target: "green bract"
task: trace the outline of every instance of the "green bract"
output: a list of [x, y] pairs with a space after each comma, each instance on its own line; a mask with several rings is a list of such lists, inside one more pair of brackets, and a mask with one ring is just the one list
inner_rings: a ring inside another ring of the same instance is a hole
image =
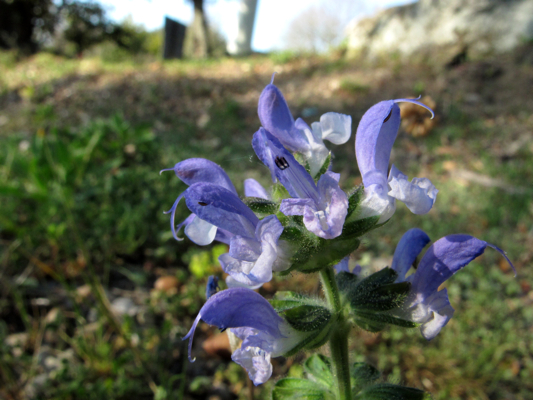
[[311, 349], [321, 346], [328, 340], [331, 329], [334, 329], [335, 323], [335, 319], [331, 311], [324, 305], [320, 301], [296, 294], [292, 292], [278, 292], [274, 299], [270, 300], [270, 303], [278, 313], [281, 316], [297, 331], [306, 333], [299, 344], [293, 348], [287, 356], [295, 354], [299, 351], [305, 349]]
[[351, 319], [358, 325], [364, 329], [374, 332], [382, 330], [387, 324], [391, 324], [406, 327], [415, 327], [419, 324], [392, 316], [388, 311], [392, 310], [401, 306], [408, 293], [411, 286], [409, 282], [394, 283], [397, 278], [397, 273], [393, 270], [389, 268], [385, 268], [363, 279], [359, 279], [356, 275], [346, 272], [340, 272], [337, 276], [337, 282], [342, 298], [348, 309]]

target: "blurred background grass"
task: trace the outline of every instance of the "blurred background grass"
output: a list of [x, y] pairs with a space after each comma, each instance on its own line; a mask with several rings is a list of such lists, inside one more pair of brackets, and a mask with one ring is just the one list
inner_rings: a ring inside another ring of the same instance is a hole
[[[195, 364], [188, 363], [182, 339], [203, 303], [207, 275], [222, 274], [216, 258], [226, 249], [222, 244], [200, 248], [186, 240], [177, 243], [171, 236], [168, 216], [162, 215], [186, 187], [170, 172], [159, 176], [159, 171], [189, 157], [206, 157], [225, 168], [241, 195], [243, 179], [255, 178], [268, 187], [270, 174], [256, 158], [249, 142], [259, 126], [256, 111], [258, 96], [276, 70], [276, 85], [283, 91], [294, 115], [312, 122], [327, 110], [352, 114], [354, 131], [365, 110], [378, 101], [424, 94], [434, 101], [437, 118], [433, 127], [422, 113], [409, 114], [394, 147], [392, 161], [411, 177], [428, 177], [440, 191], [435, 208], [426, 216], [411, 215], [400, 203], [392, 221], [367, 237], [353, 259], [371, 270], [390, 265], [394, 248], [405, 230], [420, 226], [435, 240], [450, 233], [468, 233], [504, 248], [519, 272], [516, 279], [500, 256], [491, 250], [446, 283], [456, 315], [434, 341], [426, 342], [416, 330], [389, 329], [377, 335], [354, 329], [351, 341], [356, 361], [367, 361], [379, 368], [387, 379], [430, 391], [436, 399], [533, 399], [533, 295], [530, 264], [533, 256], [533, 96], [533, 65], [520, 56], [533, 52], [533, 46], [527, 43], [513, 54], [463, 63], [449, 68], [390, 59], [367, 62], [345, 59], [341, 51], [305, 56], [287, 52], [233, 59], [227, 58], [162, 62], [153, 57], [102, 56], [101, 52], [78, 59], [41, 53], [20, 60], [13, 52], [0, 52], [0, 243], [2, 251], [0, 277], [0, 394], [1, 398], [108, 399], [177, 398], [220, 399], [251, 398], [244, 370], [229, 361], [227, 346], [214, 329], [201, 325], [194, 345]], [[335, 147], [334, 171], [341, 172], [341, 187], [347, 190], [360, 183], [352, 138], [348, 144]], [[281, 287], [320, 295], [317, 276], [296, 274], [286, 279], [277, 279], [260, 290], [266, 297]], [[302, 353], [292, 359], [274, 359], [274, 377], [302, 375]], [[254, 398], [269, 399], [271, 381], [254, 392]], [[185, 205], [179, 205], [177, 221], [189, 215]]]

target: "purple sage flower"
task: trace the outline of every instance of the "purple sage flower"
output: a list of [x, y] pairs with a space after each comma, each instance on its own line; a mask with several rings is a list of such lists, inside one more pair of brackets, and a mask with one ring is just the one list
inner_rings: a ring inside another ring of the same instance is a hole
[[[210, 183], [219, 185], [237, 194], [236, 190], [228, 176], [220, 166], [209, 160], [201, 158], [191, 158], [178, 163], [172, 168], [160, 170], [160, 172], [173, 170], [178, 178], [188, 185], [200, 182]], [[176, 200], [171, 209], [165, 213], [171, 213], [171, 228], [173, 235], [176, 240], [182, 240], [177, 235], [182, 226], [185, 226], [185, 234], [195, 243], [199, 245], [205, 245], [210, 244], [214, 239], [227, 243], [228, 240], [226, 232], [203, 220], [192, 214], [176, 227], [175, 224], [175, 214], [177, 206], [185, 193], [182, 193]]]
[[400, 126], [400, 111], [397, 102], [410, 102], [421, 106], [427, 109], [434, 115], [433, 111], [428, 107], [414, 99], [398, 99], [380, 102], [369, 109], [363, 116], [359, 124], [356, 135], [356, 156], [365, 189], [365, 198], [361, 204], [358, 218], [380, 215], [380, 223], [384, 222], [390, 218], [395, 210], [395, 199], [401, 200], [414, 214], [425, 214], [430, 211], [435, 201], [438, 191], [427, 178], [414, 178], [410, 183], [406, 176], [393, 165], [388, 173], [390, 154]]
[[251, 380], [257, 385], [264, 383], [269, 379], [272, 373], [271, 357], [276, 357], [286, 353], [293, 348], [301, 338], [302, 334], [294, 330], [283, 318], [279, 316], [269, 302], [260, 295], [252, 290], [245, 288], [231, 288], [217, 293], [211, 296], [201, 309], [190, 330], [183, 340], [189, 339], [189, 361], [194, 362], [191, 356], [193, 338], [197, 324], [202, 320], [223, 330], [230, 328], [234, 334], [242, 340], [242, 344], [232, 355], [232, 359], [246, 369]]
[[282, 145], [279, 141], [262, 127], [254, 135], [252, 142], [253, 147], [257, 155], [265, 165], [269, 167], [273, 180], [278, 179], [293, 198], [281, 200], [280, 211], [287, 215], [303, 215], [303, 220], [307, 229], [316, 235], [325, 239], [331, 239], [340, 236], [347, 213], [348, 205], [347, 195], [340, 189], [338, 182], [339, 175], [329, 171], [322, 175], [316, 184], [311, 176]]
[[324, 144], [324, 139], [338, 145], [346, 143], [351, 135], [351, 116], [332, 112], [328, 112], [320, 117], [320, 122], [311, 123], [311, 129], [300, 117], [295, 121], [283, 96], [279, 89], [271, 83], [265, 87], [260, 97], [258, 107], [258, 113], [262, 126], [274, 136], [286, 147], [290, 150], [302, 154], [309, 165], [313, 176], [317, 174], [328, 156], [329, 151]]
[[406, 281], [411, 282], [410, 293], [399, 311], [393, 313], [402, 318], [421, 324], [421, 332], [424, 337], [429, 340], [434, 338], [453, 316], [454, 310], [450, 304], [446, 288], [438, 290], [440, 285], [457, 272], [483, 253], [487, 247], [491, 247], [503, 255], [513, 269], [513, 265], [504, 252], [496, 246], [471, 236], [463, 234], [449, 235], [438, 240], [430, 246], [419, 263], [415, 273], [405, 278], [406, 274], [421, 251], [430, 241], [426, 233], [419, 229], [415, 228], [405, 233], [398, 244], [393, 257], [392, 267], [398, 274], [397, 282]]
[[230, 275], [226, 281], [229, 286], [243, 286], [256, 288], [272, 279], [272, 271], [281, 271], [287, 269], [290, 265], [287, 253], [288, 249], [285, 242], [278, 240], [284, 228], [275, 215], [270, 215], [261, 220], [245, 205], [237, 195], [221, 186], [200, 182], [192, 185], [183, 193], [188, 207], [197, 217], [229, 233], [229, 252], [220, 256], [219, 260], [224, 271]]

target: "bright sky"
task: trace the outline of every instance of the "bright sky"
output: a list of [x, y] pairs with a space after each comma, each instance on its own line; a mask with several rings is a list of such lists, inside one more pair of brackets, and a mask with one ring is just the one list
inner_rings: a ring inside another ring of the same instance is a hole
[[[252, 43], [252, 48], [257, 51], [267, 51], [281, 48], [281, 40], [291, 20], [301, 11], [315, 4], [321, 4], [325, 0], [258, 0], [258, 6]], [[177, 20], [187, 25], [192, 21], [193, 15], [192, 3], [187, 0], [99, 0], [109, 9], [109, 15], [113, 20], [120, 21], [130, 15], [135, 23], [144, 25], [149, 30], [157, 29], [163, 26], [165, 15]], [[236, 31], [237, 21], [237, 12], [239, 0], [205, 0], [209, 23], [217, 25], [226, 38]], [[413, 0], [358, 0], [369, 9], [375, 9], [413, 2]]]

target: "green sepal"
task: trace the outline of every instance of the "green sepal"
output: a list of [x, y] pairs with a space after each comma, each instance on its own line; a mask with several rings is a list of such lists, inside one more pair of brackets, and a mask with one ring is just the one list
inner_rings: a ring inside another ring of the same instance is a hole
[[327, 157], [321, 167], [317, 174], [313, 177], [315, 182], [315, 183], [319, 180], [321, 176], [327, 172], [330, 166], [331, 162], [331, 152], [329, 152]]
[[348, 208], [347, 215], [346, 219], [348, 219], [353, 213], [356, 210], [363, 198], [364, 192], [364, 188], [362, 184], [351, 191], [348, 195]]
[[273, 299], [269, 300], [269, 302], [278, 313], [281, 313], [287, 310], [305, 305], [309, 306], [322, 308], [326, 308], [325, 303], [321, 300], [310, 298], [304, 295], [295, 292], [289, 291], [280, 291], [275, 294]]
[[287, 216], [280, 212], [279, 211], [276, 215], [278, 219], [284, 227], [284, 229], [280, 237], [281, 240], [292, 242], [297, 242], [300, 248], [304, 246], [311, 247], [315, 247], [318, 243], [319, 238], [309, 232], [305, 227], [302, 216]]
[[350, 295], [349, 294], [351, 289], [355, 287], [359, 281], [358, 276], [352, 273], [344, 271], [340, 271], [342, 272], [337, 273], [335, 277], [338, 287], [340, 292], [346, 296]]
[[361, 280], [356, 275], [346, 272], [342, 272], [336, 275], [336, 280], [340, 290], [344, 296], [345, 296], [350, 300], [363, 294], [369, 293], [378, 288], [385, 285], [392, 284], [397, 278], [397, 273], [390, 268], [385, 268]]
[[419, 389], [401, 386], [388, 383], [382, 383], [370, 386], [369, 386], [360, 391], [354, 398], [354, 400], [388, 400], [392, 399], [405, 400], [422, 400], [431, 399], [431, 395]]
[[304, 369], [308, 375], [311, 380], [322, 385], [330, 389], [334, 387], [334, 380], [333, 375], [331, 369], [331, 363], [329, 358], [323, 355], [319, 354], [315, 354], [310, 357], [304, 362]]
[[[287, 224], [284, 228], [279, 240], [283, 240], [291, 242], [297, 242], [301, 243], [303, 241], [310, 241], [306, 237], [306, 232], [299, 226], [289, 221], [285, 218], [279, 218], [278, 218], [282, 224], [286, 223]], [[282, 219], [285, 221], [281, 221]]]
[[315, 243], [308, 241], [301, 246], [291, 259], [291, 267], [281, 273], [286, 275], [295, 270], [306, 273], [314, 272], [327, 267], [332, 267], [340, 262], [344, 258], [353, 252], [359, 247], [360, 241], [357, 239], [340, 236], [334, 239], [328, 240], [320, 238]]
[[352, 392], [354, 395], [358, 392], [363, 388], [373, 383], [380, 378], [381, 374], [377, 369], [370, 365], [366, 363], [362, 362], [358, 362], [353, 364], [350, 368], [350, 373], [352, 380]]
[[275, 310], [278, 313], [307, 304], [316, 304], [315, 301], [297, 293], [290, 291], [280, 291], [275, 294], [273, 299], [269, 300], [269, 302]]
[[[375, 332], [383, 329], [386, 324], [389, 324], [407, 328], [414, 328], [419, 326], [421, 324], [403, 319], [384, 313], [358, 310], [354, 312], [355, 316], [356, 323], [363, 328]], [[382, 326], [382, 328], [377, 330], [364, 328], [364, 325], [367, 325], [377, 327]]]
[[392, 284], [398, 277], [397, 272], [390, 268], [383, 268], [382, 270], [378, 271], [371, 275], [360, 281], [353, 287], [349, 289], [350, 293], [349, 294], [351, 298], [357, 295], [369, 293], [378, 288], [385, 285]]
[[386, 324], [373, 321], [369, 321], [362, 319], [358, 318], [354, 318], [354, 322], [361, 328], [367, 331], [376, 333], [381, 331], [386, 328]]
[[293, 153], [293, 155], [298, 163], [305, 168], [306, 171], [310, 174], [311, 174], [311, 169], [309, 164], [303, 154], [299, 153]]
[[409, 293], [411, 285], [409, 282], [393, 283], [397, 278], [397, 273], [393, 270], [389, 268], [385, 268], [360, 281], [355, 275], [345, 272], [338, 273], [336, 277], [340, 291], [345, 301], [349, 306], [350, 315], [353, 317], [354, 322], [362, 328], [369, 331], [376, 332], [382, 330], [388, 324], [410, 328], [418, 326], [419, 324], [390, 315], [387, 311], [400, 307]]
[[343, 227], [342, 236], [358, 237], [362, 236], [366, 233], [376, 228], [380, 217], [378, 216], [373, 216], [350, 222], [346, 222]]
[[294, 329], [303, 332], [310, 332], [320, 330], [326, 325], [327, 325], [332, 315], [328, 309], [324, 307], [313, 305], [304, 304], [291, 308], [286, 309], [280, 313]]
[[402, 282], [380, 286], [368, 292], [361, 292], [350, 298], [351, 305], [358, 310], [381, 311], [387, 311], [400, 306], [408, 295], [411, 285], [409, 282]]
[[279, 209], [279, 204], [270, 200], [254, 197], [246, 197], [243, 201], [253, 212], [260, 215], [260, 216], [264, 216], [277, 213]]
[[397, 279], [397, 273], [390, 268], [384, 268], [359, 282], [354, 287], [349, 289], [348, 295], [350, 304], [353, 309], [358, 311], [362, 310], [373, 311], [387, 311], [400, 306], [408, 294], [411, 286], [409, 282], [392, 283]]
[[279, 202], [283, 199], [290, 198], [291, 196], [282, 184], [278, 182], [273, 185], [272, 190], [272, 197], [275, 202]]
[[269, 300], [270, 303], [276, 311], [283, 318], [296, 330], [303, 333], [301, 341], [287, 353], [283, 355], [288, 356], [293, 355], [304, 349], [311, 349], [322, 346], [328, 339], [332, 328], [335, 324], [335, 319], [329, 309], [322, 305], [319, 300], [309, 298], [293, 292], [288, 291], [286, 292], [278, 292], [273, 299]]
[[328, 389], [317, 383], [309, 380], [294, 378], [285, 378], [278, 381], [275, 385], [272, 392], [272, 400], [288, 400], [292, 399], [305, 400], [334, 400], [334, 395]]

